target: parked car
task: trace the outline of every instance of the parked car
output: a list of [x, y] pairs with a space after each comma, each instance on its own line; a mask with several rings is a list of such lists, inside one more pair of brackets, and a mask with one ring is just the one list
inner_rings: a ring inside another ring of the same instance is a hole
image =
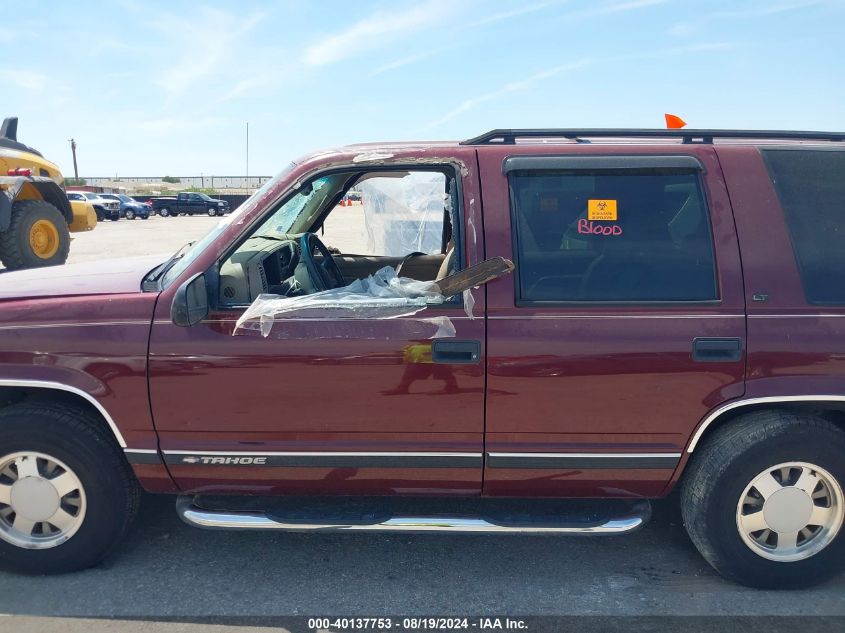
[[214, 199], [203, 193], [183, 192], [174, 197], [165, 197], [151, 199], [153, 210], [163, 217], [174, 217], [178, 215], [188, 215], [201, 214], [210, 216], [223, 215], [231, 212], [228, 204], [225, 200]]
[[133, 220], [137, 218], [148, 219], [150, 214], [150, 207], [142, 202], [137, 201], [133, 198], [125, 194], [114, 194], [102, 193], [99, 197], [109, 200], [117, 201], [119, 204], [120, 215], [128, 220]]
[[101, 194], [85, 191], [67, 190], [67, 198], [72, 202], [76, 200], [88, 200], [93, 206], [97, 215], [97, 220], [102, 221], [106, 219], [116, 221], [120, 219], [120, 202], [102, 197]]
[[[649, 501], [677, 490], [686, 529], [702, 556], [727, 578], [757, 587], [808, 587], [842, 571], [845, 552], [845, 251], [845, 134], [700, 130], [497, 130], [463, 142], [355, 146], [312, 155], [294, 163], [202, 238], [164, 260], [148, 257], [1, 274], [0, 408], [0, 565], [37, 574], [92, 566], [114, 549], [136, 512], [140, 490], [177, 495], [177, 512], [190, 525], [214, 529], [619, 535], [640, 528], [649, 518]], [[494, 260], [515, 262], [515, 273], [492, 279], [476, 272]], [[413, 236], [437, 221], [440, 240], [417, 242]], [[354, 186], [364, 204], [353, 209], [336, 204]], [[473, 277], [466, 291], [454, 284], [456, 273]], [[361, 241], [332, 253], [351, 234]]]

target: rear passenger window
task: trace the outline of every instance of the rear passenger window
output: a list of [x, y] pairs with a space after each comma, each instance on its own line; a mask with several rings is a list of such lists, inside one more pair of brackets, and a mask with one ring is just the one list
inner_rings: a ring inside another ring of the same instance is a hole
[[523, 302], [601, 301], [605, 302], [704, 301], [718, 299], [710, 225], [697, 171], [685, 169], [622, 169], [616, 170], [519, 171], [510, 173], [511, 202], [516, 243], [518, 292], [516, 297]]
[[845, 151], [806, 150], [763, 150], [775, 188], [783, 209], [808, 303], [845, 304], [845, 197]]

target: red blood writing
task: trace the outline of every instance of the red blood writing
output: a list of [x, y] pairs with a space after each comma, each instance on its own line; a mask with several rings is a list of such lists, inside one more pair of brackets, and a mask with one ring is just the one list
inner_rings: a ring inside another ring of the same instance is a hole
[[578, 223], [578, 233], [581, 234], [597, 235], [614, 236], [621, 235], [623, 232], [622, 227], [616, 224], [611, 225], [599, 224], [591, 222], [586, 219], [580, 219]]

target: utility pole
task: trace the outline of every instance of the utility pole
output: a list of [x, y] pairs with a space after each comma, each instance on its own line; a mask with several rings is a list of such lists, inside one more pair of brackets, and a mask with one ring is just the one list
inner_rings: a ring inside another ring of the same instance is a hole
[[74, 174], [75, 179], [78, 183], [79, 180], [77, 163], [76, 150], [76, 142], [72, 137], [69, 141], [71, 145], [72, 154], [73, 158]]
[[246, 188], [249, 189], [249, 124], [247, 120], [246, 125]]

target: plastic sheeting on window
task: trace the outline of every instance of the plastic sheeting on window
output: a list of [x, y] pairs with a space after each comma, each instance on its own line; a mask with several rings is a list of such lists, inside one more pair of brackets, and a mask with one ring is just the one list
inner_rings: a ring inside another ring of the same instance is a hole
[[359, 182], [355, 187], [362, 195], [369, 252], [387, 256], [404, 256], [413, 252], [437, 254], [442, 252], [443, 222], [449, 199], [446, 189], [446, 177], [443, 173], [418, 171], [374, 174]]
[[442, 304], [446, 299], [433, 282], [398, 277], [394, 268], [384, 267], [369, 277], [355, 281], [347, 286], [298, 297], [263, 294], [259, 295], [237, 322], [232, 335], [256, 331], [266, 338], [272, 334], [274, 338], [365, 338], [380, 339], [403, 338], [442, 338], [455, 336], [455, 328], [447, 317], [412, 319], [399, 319], [415, 315], [428, 307]]

